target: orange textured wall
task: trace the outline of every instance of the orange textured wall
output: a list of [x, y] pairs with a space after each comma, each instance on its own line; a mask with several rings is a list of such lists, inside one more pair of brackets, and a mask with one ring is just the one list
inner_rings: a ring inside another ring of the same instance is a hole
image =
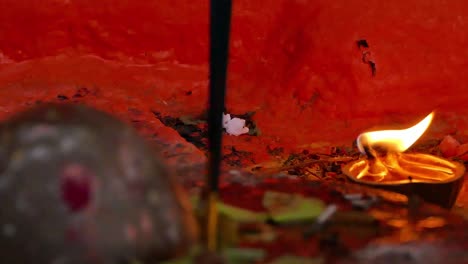
[[[382, 1], [378, 0], [315, 0], [235, 0], [233, 11], [230, 75], [228, 97], [228, 111], [239, 114], [249, 111], [256, 111], [254, 118], [262, 132], [262, 138], [251, 139], [258, 143], [286, 145], [302, 148], [349, 142], [360, 132], [371, 127], [404, 125], [414, 122], [434, 109], [439, 110], [430, 133], [440, 136], [451, 132], [463, 140], [468, 134], [466, 117], [468, 54], [468, 4], [463, 1], [409, 0]], [[122, 95], [138, 99], [138, 104], [177, 116], [200, 113], [206, 107], [208, 1], [169, 0], [137, 1], [110, 0], [92, 1], [57, 0], [27, 1], [6, 0], [0, 2], [0, 102], [4, 107], [3, 112], [27, 100], [50, 97], [61, 91], [84, 85], [98, 89], [104, 97]], [[376, 64], [376, 76], [372, 75], [369, 65], [362, 61], [363, 51], [355, 43], [361, 39], [367, 40], [370, 59]], [[227, 138], [228, 143], [246, 143], [247, 139]]]

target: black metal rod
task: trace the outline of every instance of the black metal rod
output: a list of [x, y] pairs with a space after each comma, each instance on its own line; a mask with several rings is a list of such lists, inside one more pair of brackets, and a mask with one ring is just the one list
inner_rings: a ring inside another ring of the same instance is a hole
[[209, 94], [208, 129], [209, 151], [208, 179], [209, 189], [217, 192], [219, 183], [220, 167], [222, 152], [222, 132], [223, 134], [222, 121], [223, 113], [225, 106], [225, 96], [228, 61], [229, 42], [231, 14], [232, 5], [231, 0], [210, 0], [210, 39]]

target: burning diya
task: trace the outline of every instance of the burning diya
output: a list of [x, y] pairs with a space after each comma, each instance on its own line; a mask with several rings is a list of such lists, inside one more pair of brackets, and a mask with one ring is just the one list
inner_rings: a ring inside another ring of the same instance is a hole
[[421, 121], [410, 128], [399, 130], [388, 130], [365, 132], [358, 136], [357, 145], [360, 152], [364, 155], [360, 158], [344, 166], [343, 171], [351, 180], [355, 182], [404, 194], [408, 196], [416, 195], [428, 202], [434, 203], [451, 209], [457, 197], [463, 183], [463, 177], [465, 173], [465, 168], [463, 164], [427, 154], [419, 153], [405, 153], [425, 132], [433, 119], [434, 113], [431, 113]]

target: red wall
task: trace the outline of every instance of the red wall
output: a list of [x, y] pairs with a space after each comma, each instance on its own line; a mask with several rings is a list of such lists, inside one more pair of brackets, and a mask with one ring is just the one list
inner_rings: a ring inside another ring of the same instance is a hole
[[[359, 132], [370, 127], [413, 123], [435, 109], [439, 110], [431, 130], [436, 136], [454, 132], [461, 138], [467, 135], [467, 86], [468, 2], [431, 0], [333, 0], [255, 0], [234, 0], [228, 108], [230, 112], [257, 111], [255, 118], [263, 134], [253, 141], [268, 144], [289, 144], [293, 146], [319, 146], [352, 141]], [[138, 104], [177, 116], [202, 112], [205, 107], [207, 76], [206, 66], [207, 58], [208, 1], [167, 0], [139, 1], [107, 0], [93, 1], [59, 0], [5, 0], [0, 2], [0, 53], [0, 103], [6, 113], [16, 105], [39, 98], [48, 98], [82, 85], [98, 88], [102, 100], [118, 96], [138, 100]], [[362, 52], [355, 43], [360, 39], [366, 39], [377, 70], [373, 78], [368, 64], [362, 63]], [[245, 143], [245, 139], [228, 138], [227, 142]], [[118, 107], [108, 103], [109, 108]]]

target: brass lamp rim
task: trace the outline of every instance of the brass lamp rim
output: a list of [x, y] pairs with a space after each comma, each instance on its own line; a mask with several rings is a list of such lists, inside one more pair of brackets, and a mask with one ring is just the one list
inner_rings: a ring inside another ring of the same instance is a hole
[[465, 175], [466, 168], [462, 163], [455, 161], [449, 161], [457, 167], [454, 170], [454, 176], [448, 179], [439, 181], [426, 181], [418, 179], [411, 179], [413, 180], [406, 179], [394, 181], [379, 182], [375, 181], [364, 180], [358, 179], [351, 173], [350, 168], [357, 162], [361, 161], [362, 159], [361, 157], [360, 159], [352, 161], [348, 163], [344, 166], [342, 170], [345, 175], [350, 179], [355, 182], [369, 185], [380, 186], [387, 186], [407, 184], [423, 183], [424, 184], [435, 184], [433, 185], [448, 183], [456, 181]]
[[358, 179], [353, 176], [350, 170], [350, 166], [363, 159], [358, 159], [347, 164], [343, 167], [342, 171], [350, 180], [356, 183], [373, 188], [383, 189], [389, 191], [400, 193], [407, 196], [412, 195], [416, 195], [431, 203], [439, 205], [445, 208], [450, 209], [454, 205], [463, 184], [466, 170], [464, 164], [456, 161], [449, 161], [455, 165], [454, 172], [454, 176], [446, 180], [440, 181], [427, 181], [414, 179], [414, 180], [407, 179], [394, 181], [380, 182]]

